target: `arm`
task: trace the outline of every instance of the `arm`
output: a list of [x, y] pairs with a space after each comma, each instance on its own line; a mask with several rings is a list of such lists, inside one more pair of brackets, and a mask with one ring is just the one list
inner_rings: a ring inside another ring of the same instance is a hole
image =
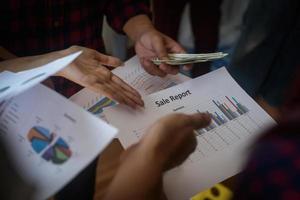
[[131, 148], [130, 152], [124, 159], [110, 187], [105, 199], [110, 200], [114, 200], [121, 199], [126, 200], [137, 199], [141, 200], [146, 199], [160, 199], [162, 192], [162, 176], [163, 172], [162, 163], [161, 164], [152, 152], [148, 152], [146, 148], [145, 148], [140, 145]]
[[[36, 67], [41, 66], [57, 59], [66, 55], [67, 55], [66, 49], [61, 51], [57, 51], [45, 54], [35, 56], [19, 57], [14, 56], [14, 57], [8, 56], [10, 57], [6, 57], [5, 61], [0, 62], [0, 72], [4, 71], [5, 70], [7, 71], [18, 72], [35, 68]], [[5, 54], [1, 54], [2, 56]]]
[[181, 53], [185, 50], [177, 43], [172, 39], [156, 30], [153, 25], [151, 21], [149, 16], [151, 15], [150, 8], [149, 0], [119, 0], [117, 1], [109, 1], [106, 7], [106, 14], [109, 24], [113, 27], [115, 31], [121, 33], [125, 32], [134, 43], [136, 53], [139, 58], [142, 65], [147, 72], [152, 75], [157, 75], [162, 77], [168, 74], [174, 74], [178, 73], [179, 69], [178, 67], [171, 66], [164, 64], [157, 66], [152, 63], [151, 59], [156, 57], [163, 58], [167, 57], [167, 53]]
[[174, 114], [163, 118], [153, 124], [139, 143], [131, 147], [125, 151], [120, 167], [110, 186], [105, 199], [109, 200], [128, 199], [137, 199], [141, 200], [146, 199], [158, 199], [161, 197], [162, 187], [162, 178], [164, 172], [182, 163], [194, 150], [197, 143], [193, 130], [207, 126], [210, 121], [209, 116], [205, 114], [183, 115], [185, 114]]
[[134, 108], [139, 106], [143, 106], [143, 102], [138, 92], [110, 71], [104, 66], [119, 67], [122, 63], [119, 59], [102, 54], [94, 50], [77, 46], [73, 46], [67, 49], [42, 55], [19, 58], [8, 60], [0, 63], [0, 71], [7, 70], [15, 72], [21, 71], [44, 65], [54, 60], [78, 51], [82, 51], [82, 54], [68, 66], [56, 74], [57, 76], [61, 76], [89, 89], [102, 94], [120, 103], [125, 104]]

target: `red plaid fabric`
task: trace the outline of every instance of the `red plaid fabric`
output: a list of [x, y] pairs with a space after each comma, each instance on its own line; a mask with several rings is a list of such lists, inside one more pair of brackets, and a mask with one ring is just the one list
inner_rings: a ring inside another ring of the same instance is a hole
[[284, 114], [281, 119], [278, 126], [269, 131], [257, 141], [256, 145], [244, 172], [243, 173], [235, 195], [234, 199], [241, 200], [266, 199], [295, 200], [300, 200], [300, 73], [290, 91], [290, 96], [284, 107]]
[[[102, 37], [102, 26], [103, 16], [106, 15], [109, 23], [117, 32], [122, 33], [122, 28], [128, 19], [139, 14], [150, 14], [149, 3], [147, 0], [2, 0], [0, 10], [1, 15], [0, 20], [0, 45], [8, 50], [18, 56], [24, 56], [35, 55], [63, 49], [67, 48], [73, 45], [78, 45], [88, 47], [103, 52], [104, 48]], [[72, 87], [64, 81], [55, 79], [58, 90], [68, 97], [78, 90], [78, 87]]]

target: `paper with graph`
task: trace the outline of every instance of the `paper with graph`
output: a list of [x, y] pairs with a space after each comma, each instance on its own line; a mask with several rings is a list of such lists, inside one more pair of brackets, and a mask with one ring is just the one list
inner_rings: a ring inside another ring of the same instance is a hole
[[40, 84], [0, 105], [0, 138], [6, 146], [9, 158], [12, 160], [17, 171], [24, 180], [32, 185], [35, 189], [32, 199], [45, 199], [56, 193], [90, 163], [106, 146], [116, 135], [117, 130], [106, 123], [90, 114], [81, 108], [55, 92]]
[[[147, 73], [143, 68], [138, 60], [137, 56], [136, 56], [125, 62], [125, 66], [114, 69], [112, 72], [134, 88], [143, 96], [148, 95], [153, 93], [173, 86], [191, 79], [186, 76], [181, 74], [175, 75], [169, 75], [163, 78], [157, 76], [153, 76]], [[103, 119], [106, 119], [102, 109], [112, 106], [116, 104], [115, 102], [104, 96], [93, 92], [85, 88], [80, 91], [69, 99], [74, 102], [78, 105], [86, 109], [90, 112]]]
[[133, 110], [121, 105], [107, 109], [104, 112], [110, 123], [123, 131], [119, 134], [119, 138], [124, 147], [128, 147], [139, 140], [145, 132], [146, 128], [159, 118], [168, 114], [176, 112], [187, 113], [206, 112], [210, 114], [213, 122], [207, 127], [196, 131], [198, 144], [197, 148], [194, 152], [183, 165], [167, 173], [165, 177], [165, 183], [164, 188], [169, 199], [173, 200], [188, 199], [196, 193], [240, 172], [242, 166], [244, 161], [247, 156], [247, 149], [254, 139], [264, 130], [275, 124], [274, 120], [261, 108], [255, 102], [233, 79], [224, 67], [220, 69], [200, 77], [150, 95], [144, 98], [145, 104], [145, 109], [141, 110]]

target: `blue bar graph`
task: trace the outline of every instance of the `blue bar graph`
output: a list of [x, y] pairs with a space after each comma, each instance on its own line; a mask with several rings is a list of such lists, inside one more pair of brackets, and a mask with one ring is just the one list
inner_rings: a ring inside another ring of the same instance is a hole
[[[197, 132], [200, 135], [206, 131], [210, 131], [214, 129], [218, 126], [221, 126], [232, 120], [233, 120], [249, 112], [249, 109], [244, 105], [239, 102], [235, 97], [231, 97], [231, 99], [227, 96], [225, 96], [227, 102], [221, 102], [216, 100], [212, 100], [213, 104], [217, 107], [218, 110], [213, 112], [206, 111], [207, 114], [209, 114], [212, 120], [211, 124], [205, 128], [197, 130]], [[227, 105], [231, 105], [232, 108], [231, 108]], [[198, 109], [197, 112], [201, 112]]]

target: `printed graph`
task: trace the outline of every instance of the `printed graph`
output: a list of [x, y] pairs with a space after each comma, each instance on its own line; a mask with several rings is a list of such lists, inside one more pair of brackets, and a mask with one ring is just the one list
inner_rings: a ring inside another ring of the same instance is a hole
[[205, 157], [222, 150], [250, 136], [260, 129], [260, 124], [257, 120], [252, 117], [250, 109], [239, 101], [236, 97], [231, 97], [226, 96], [219, 98], [219, 100], [213, 98], [208, 106], [209, 109], [205, 110], [195, 109], [199, 112], [205, 112], [210, 115], [212, 120], [210, 125], [202, 129], [196, 130], [198, 145], [195, 152], [191, 155], [189, 159], [191, 162], [195, 162], [201, 159], [201, 157]]
[[28, 139], [31, 143], [32, 148], [33, 148], [36, 153], [39, 153], [45, 149], [49, 145], [50, 145], [53, 140], [55, 135], [45, 128], [40, 126], [36, 126], [32, 128], [31, 128], [27, 136]]
[[41, 126], [36, 126], [32, 128], [28, 131], [27, 138], [29, 142], [30, 142], [33, 149], [37, 154], [41, 154], [41, 156], [44, 160], [49, 161], [50, 161], [55, 164], [61, 164], [65, 162], [71, 157], [72, 153], [72, 152], [69, 147], [69, 146], [65, 141], [65, 140], [60, 137], [55, 141], [56, 134], [51, 132], [47, 129]]
[[[235, 97], [231, 97], [231, 100], [228, 96], [224, 96], [228, 102], [223, 101], [225, 102], [220, 103], [220, 102], [216, 100], [212, 100], [212, 103], [217, 107], [216, 111], [212, 112], [206, 111], [206, 113], [207, 113], [211, 116], [212, 122], [209, 126], [204, 129], [201, 129], [197, 131], [201, 134], [205, 132], [203, 131], [209, 131], [219, 126], [226, 124], [227, 122], [235, 119], [242, 115], [246, 114], [250, 110], [245, 106], [237, 101]], [[201, 112], [198, 109], [197, 112]]]
[[68, 160], [71, 157], [72, 153], [69, 147], [65, 141], [61, 138], [58, 138], [54, 145], [47, 149], [43, 155], [41, 157], [48, 161], [52, 161], [55, 164], [61, 164]]
[[107, 107], [108, 107], [112, 106], [116, 104], [117, 103], [112, 100], [106, 97], [104, 97], [95, 104], [90, 108], [89, 107], [88, 111], [96, 115], [98, 115], [102, 113], [104, 108]]
[[[203, 157], [208, 157], [217, 152], [221, 151], [238, 142], [249, 137], [261, 129], [261, 126], [259, 121], [253, 117], [250, 109], [242, 103], [235, 97], [222, 96], [210, 100], [201, 104], [190, 107], [181, 106], [182, 108], [175, 112], [180, 112], [190, 114], [197, 112], [205, 112], [210, 115], [212, 120], [210, 125], [204, 128], [195, 131], [197, 138], [198, 144], [196, 149], [194, 153], [187, 159], [191, 162], [195, 162], [199, 161]], [[141, 138], [147, 129], [145, 126], [144, 128], [133, 130], [132, 134], [137, 138], [137, 142]]]

